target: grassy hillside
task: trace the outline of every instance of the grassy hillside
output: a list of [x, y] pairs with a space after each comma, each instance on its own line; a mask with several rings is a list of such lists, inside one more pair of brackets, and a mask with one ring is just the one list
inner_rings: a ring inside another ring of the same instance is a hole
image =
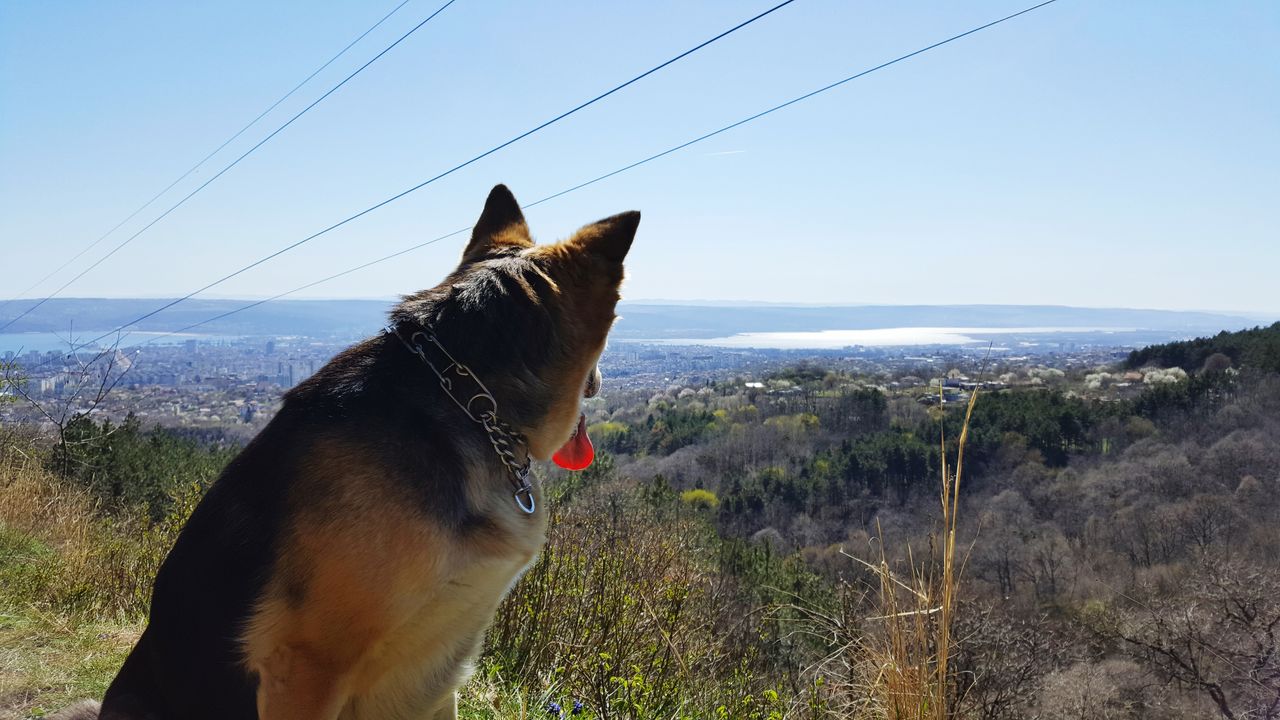
[[[576, 717], [638, 720], [678, 718], [1266, 718], [1280, 713], [1280, 572], [1275, 563], [1280, 487], [1280, 375], [1261, 369], [1209, 366], [1188, 373], [1154, 372], [1124, 394], [1095, 400], [1098, 372], [1000, 368], [1041, 382], [979, 395], [976, 404], [923, 405], [911, 393], [883, 391], [896, 378], [848, 376], [808, 364], [759, 378], [600, 399], [589, 407], [600, 456], [584, 473], [548, 472], [552, 528], [547, 549], [501, 607], [462, 707], [465, 718]], [[79, 697], [99, 695], [142, 625], [151, 577], [186, 515], [234, 449], [216, 437], [187, 437], [129, 422], [116, 426], [84, 421], [64, 448], [7, 427], [0, 438], [0, 714], [31, 718]], [[954, 460], [965, 442], [963, 477]]]
[[[951, 686], [928, 643], [906, 643], [900, 650], [918, 674], [886, 685], [872, 658], [893, 656], [888, 634], [849, 633], [847, 613], [864, 613], [865, 595], [825, 583], [798, 558], [717, 534], [711, 506], [682, 499], [667, 488], [621, 481], [607, 458], [587, 473], [552, 480], [552, 531], [546, 551], [499, 610], [481, 665], [462, 698], [462, 716], [472, 720], [566, 715], [587, 718], [742, 718], [825, 717], [830, 709], [858, 706], [865, 717], [893, 697], [922, 695], [935, 672], [943, 695]], [[99, 697], [143, 627], [151, 578], [193, 504], [232, 453], [221, 445], [197, 445], [161, 430], [81, 422], [69, 451], [7, 429], [0, 442], [0, 717], [38, 717], [81, 697]], [[906, 607], [929, 601], [935, 578], [906, 579], [924, 594], [894, 600]], [[129, 461], [150, 448], [150, 463]], [[854, 663], [842, 662], [855, 646], [860, 649]], [[938, 624], [924, 614], [931, 634]]]

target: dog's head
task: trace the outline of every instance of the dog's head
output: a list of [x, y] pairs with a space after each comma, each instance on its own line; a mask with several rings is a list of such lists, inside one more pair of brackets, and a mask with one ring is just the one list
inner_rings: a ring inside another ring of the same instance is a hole
[[615, 316], [625, 258], [639, 224], [639, 212], [626, 212], [583, 227], [568, 239], [553, 244], [535, 245], [519, 206], [509, 189], [499, 184], [491, 192], [457, 269], [437, 287], [406, 298], [393, 313], [393, 320], [412, 320], [433, 326], [444, 346], [490, 388], [497, 400], [499, 415], [527, 437], [530, 455], [543, 460], [553, 457], [562, 466], [578, 470], [590, 463], [593, 455], [580, 402], [600, 392], [601, 378], [597, 365]]

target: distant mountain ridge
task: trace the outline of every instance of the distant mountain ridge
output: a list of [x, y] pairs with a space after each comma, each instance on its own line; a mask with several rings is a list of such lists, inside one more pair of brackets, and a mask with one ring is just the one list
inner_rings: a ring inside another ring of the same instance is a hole
[[[623, 301], [618, 309], [621, 318], [612, 334], [619, 339], [715, 338], [750, 332], [801, 332], [837, 329], [850, 330], [908, 327], [1063, 327], [1126, 328], [1191, 333], [1211, 333], [1257, 326], [1260, 318], [1225, 313], [1032, 305], [877, 305], [845, 306], [677, 304]], [[192, 332], [226, 335], [357, 337], [370, 335], [385, 324], [386, 313], [395, 302], [390, 300], [276, 300], [201, 326]], [[70, 329], [104, 332], [164, 305], [165, 299], [125, 299], [55, 298], [6, 329], [5, 333], [66, 332]], [[192, 299], [132, 326], [135, 331], [171, 332], [247, 305], [249, 300]], [[20, 312], [23, 300], [14, 302], [9, 312]]]

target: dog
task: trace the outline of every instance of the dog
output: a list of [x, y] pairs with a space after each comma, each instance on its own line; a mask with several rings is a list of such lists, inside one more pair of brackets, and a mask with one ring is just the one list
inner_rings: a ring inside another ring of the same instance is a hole
[[387, 330], [344, 351], [285, 396], [281, 410], [226, 468], [197, 506], [156, 576], [148, 624], [98, 707], [86, 703], [63, 711], [62, 720], [335, 720], [456, 719], [456, 690], [467, 677], [498, 604], [545, 542], [547, 517], [539, 488], [528, 473], [531, 460], [551, 460], [576, 470], [590, 463], [593, 453], [580, 403], [600, 390], [599, 358], [614, 320], [625, 259], [639, 225], [639, 212], [622, 213], [586, 226], [562, 242], [536, 246], [513, 194], [501, 184], [491, 191], [457, 268], [436, 287], [405, 297], [391, 312]]

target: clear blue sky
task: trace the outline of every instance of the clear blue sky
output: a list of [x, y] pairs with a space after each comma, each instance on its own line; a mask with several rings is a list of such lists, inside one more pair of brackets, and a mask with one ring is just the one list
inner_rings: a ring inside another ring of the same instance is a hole
[[[1280, 2], [1062, 0], [1047, 8], [881, 72], [736, 131], [533, 210], [529, 222], [540, 240], [557, 240], [584, 222], [634, 207], [645, 215], [629, 264], [626, 297], [838, 303], [1034, 303], [1280, 312]], [[186, 292], [476, 154], [764, 9], [766, 2], [459, 2], [183, 207], [69, 289], [65, 296], [172, 296]], [[116, 223], [394, 6], [386, 2], [131, 2], [5, 2], [0, 10], [0, 298], [15, 294]], [[524, 203], [601, 174], [818, 86], [1021, 8], [1020, 2], [799, 2], [533, 137], [217, 289], [213, 296], [263, 297], [472, 223], [491, 184], [505, 181]], [[453, 265], [464, 241], [456, 238], [308, 292], [311, 297], [388, 297], [433, 284]], [[415, 0], [233, 146], [243, 150], [433, 10], [443, 0]], [[180, 196], [173, 193], [99, 247], [105, 250]], [[181, 187], [190, 188], [237, 155], [225, 152]], [[51, 291], [93, 254], [36, 291]]]

